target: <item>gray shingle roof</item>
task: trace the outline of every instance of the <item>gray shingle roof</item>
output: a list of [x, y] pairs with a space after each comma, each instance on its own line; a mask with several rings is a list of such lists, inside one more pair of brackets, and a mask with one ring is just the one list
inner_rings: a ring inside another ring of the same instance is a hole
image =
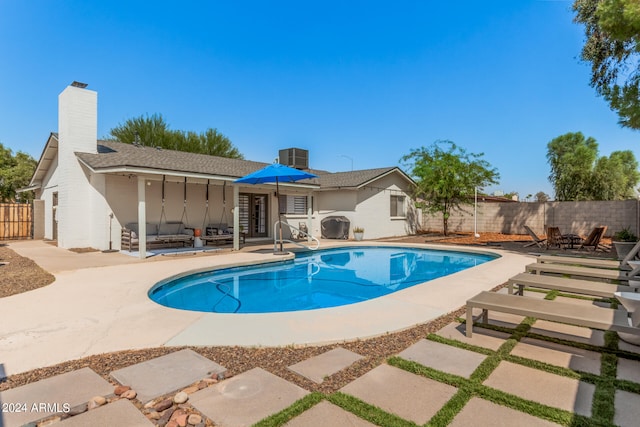
[[397, 168], [395, 167], [387, 167], [385, 168], [381, 168], [344, 172], [330, 173], [322, 175], [319, 178], [321, 188], [356, 188], [381, 176]]
[[111, 141], [98, 141], [98, 153], [76, 153], [77, 157], [95, 170], [129, 167], [151, 169], [162, 171], [217, 175], [235, 178], [240, 177], [257, 170], [267, 165], [266, 163], [221, 157], [141, 146]]
[[[98, 154], [76, 152], [78, 158], [96, 171], [114, 169], [151, 169], [159, 171], [200, 174], [234, 178], [238, 178], [253, 172], [268, 165], [267, 163], [221, 157], [149, 147], [139, 146], [113, 141], [107, 141], [99, 140], [98, 145]], [[300, 181], [302, 183], [320, 185], [321, 188], [356, 188], [393, 170], [399, 168], [393, 167], [333, 173], [320, 170], [309, 170], [319, 177], [315, 179]]]

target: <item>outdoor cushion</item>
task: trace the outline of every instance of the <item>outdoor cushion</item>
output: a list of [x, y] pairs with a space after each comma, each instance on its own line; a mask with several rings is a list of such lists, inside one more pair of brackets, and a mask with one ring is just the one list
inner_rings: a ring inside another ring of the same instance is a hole
[[[139, 230], [138, 223], [136, 222], [132, 222], [134, 223], [129, 223], [125, 225], [125, 227], [133, 232], [132, 237], [133, 239], [138, 238]], [[153, 223], [146, 223], [146, 232], [147, 236], [154, 235], [158, 234], [157, 233], [157, 225]]]
[[157, 235], [177, 235], [183, 233], [183, 226], [182, 222], [168, 222], [164, 223], [160, 223]]

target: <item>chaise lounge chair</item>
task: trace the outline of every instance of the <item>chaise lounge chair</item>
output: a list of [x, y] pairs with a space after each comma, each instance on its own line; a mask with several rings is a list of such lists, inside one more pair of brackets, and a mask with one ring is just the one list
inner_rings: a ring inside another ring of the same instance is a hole
[[483, 291], [467, 301], [466, 310], [466, 336], [471, 338], [473, 325], [473, 309], [478, 308], [482, 309], [481, 321], [487, 324], [489, 311], [494, 311], [537, 318], [551, 321], [604, 330], [611, 330], [640, 336], [640, 328], [629, 325], [628, 314], [625, 310], [617, 310], [593, 306], [585, 306], [564, 302], [544, 300], [523, 296], [509, 295]]
[[574, 256], [546, 255], [541, 255], [536, 258], [538, 263], [550, 263], [570, 265], [611, 269], [617, 269], [621, 268], [621, 262], [613, 259], [595, 258], [589, 258]]
[[535, 245], [536, 245], [540, 248], [542, 248], [546, 247], [546, 238], [543, 239], [538, 237], [535, 233], [529, 226], [525, 225], [524, 227], [527, 232], [531, 237], [533, 240], [533, 242], [524, 245], [524, 247], [529, 247]]
[[571, 276], [572, 277], [582, 277], [586, 279], [598, 280], [603, 279], [611, 281], [612, 280], [627, 281], [631, 279], [636, 279], [640, 272], [640, 267], [636, 267], [630, 271], [625, 271], [600, 268], [594, 268], [570, 265], [550, 263], [533, 263], [526, 266], [525, 270], [529, 273], [541, 274], [546, 273]]
[[537, 275], [526, 273], [521, 273], [508, 280], [508, 290], [509, 294], [514, 294], [514, 287], [518, 289], [515, 292], [518, 295], [523, 295], [525, 286], [529, 287], [553, 290], [572, 293], [609, 298], [614, 297], [615, 292], [634, 292], [636, 288], [629, 286], [621, 285], [617, 285], [601, 282], [587, 280], [563, 278], [564, 277]]

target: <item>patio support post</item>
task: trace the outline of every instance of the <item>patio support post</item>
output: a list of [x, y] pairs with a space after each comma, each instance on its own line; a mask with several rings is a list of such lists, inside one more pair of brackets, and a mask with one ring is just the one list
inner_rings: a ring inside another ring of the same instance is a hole
[[139, 248], [139, 257], [142, 259], [146, 259], [146, 237], [147, 233], [146, 226], [146, 180], [142, 177], [138, 175], [138, 226]]
[[308, 193], [307, 194], [307, 242], [311, 243], [312, 241], [312, 215], [313, 211], [312, 200], [312, 193], [310, 192]]
[[234, 203], [233, 212], [233, 228], [234, 232], [233, 241], [233, 250], [240, 250], [239, 243], [239, 235], [240, 231], [239, 216], [240, 211], [239, 206], [239, 185], [233, 185], [233, 205]]

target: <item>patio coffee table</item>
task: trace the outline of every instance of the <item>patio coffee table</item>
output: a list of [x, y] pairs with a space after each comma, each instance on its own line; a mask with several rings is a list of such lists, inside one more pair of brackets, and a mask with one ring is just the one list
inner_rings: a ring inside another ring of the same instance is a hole
[[581, 236], [574, 234], [566, 234], [561, 236], [567, 248], [574, 249], [575, 245], [579, 244], [583, 241], [582, 240]]

